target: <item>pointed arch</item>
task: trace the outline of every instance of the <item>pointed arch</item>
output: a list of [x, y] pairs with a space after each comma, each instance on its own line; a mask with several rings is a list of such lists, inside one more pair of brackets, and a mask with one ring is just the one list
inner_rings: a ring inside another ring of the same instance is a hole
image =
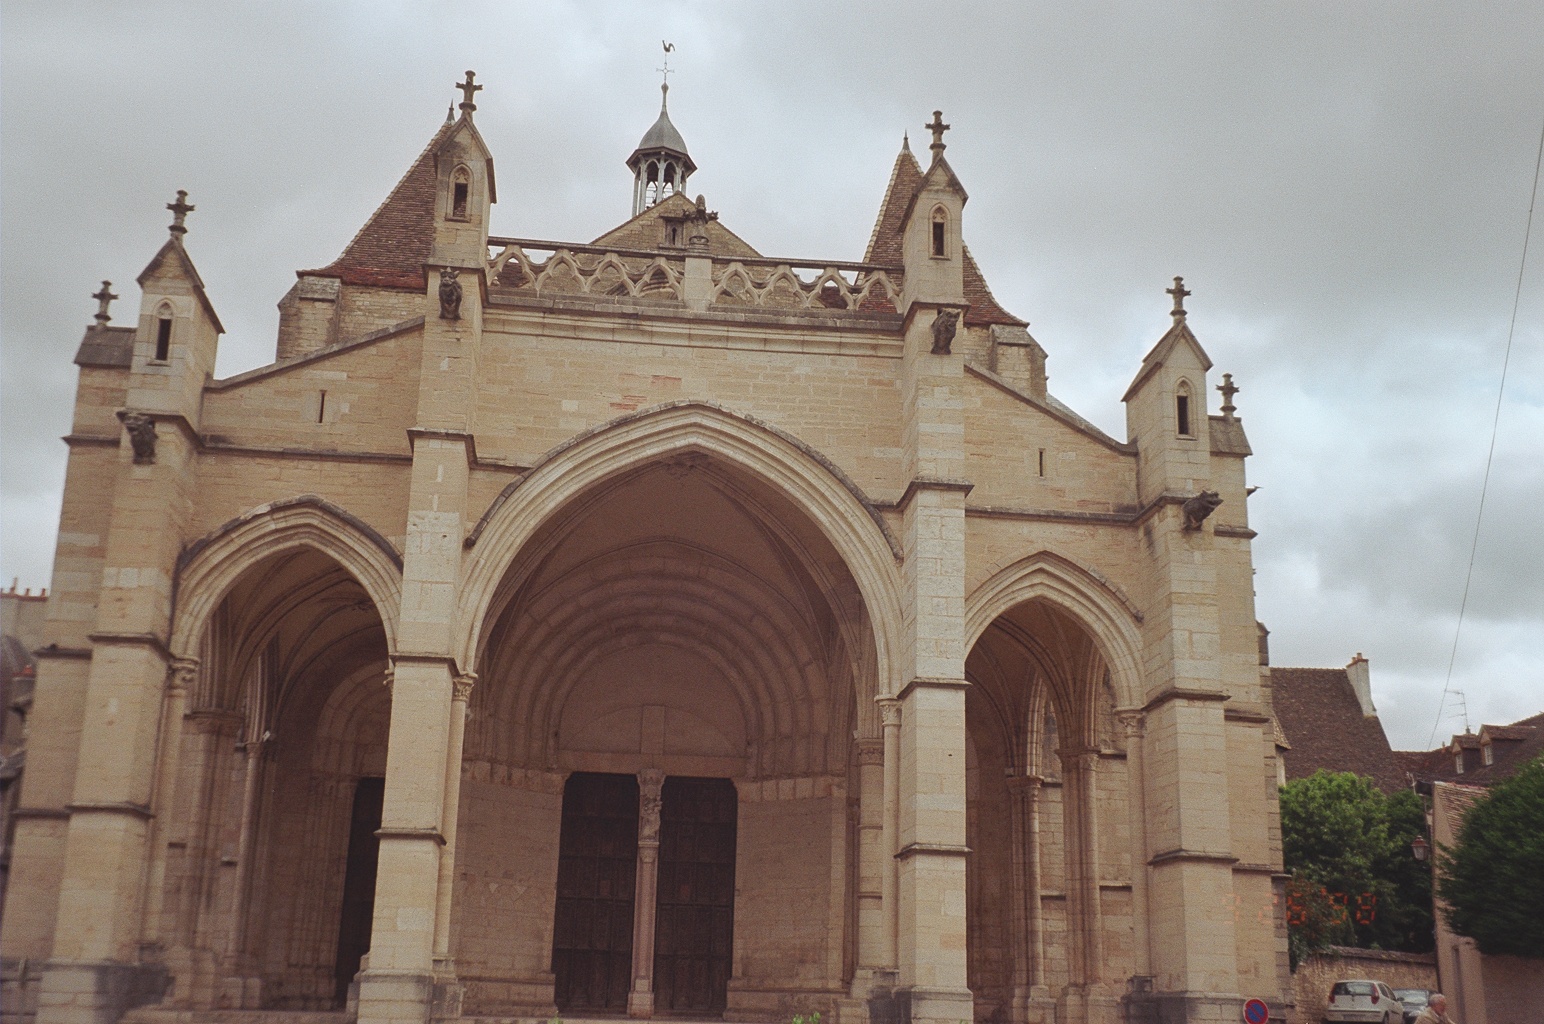
[[625, 416], [573, 438], [537, 461], [530, 471], [497, 497], [464, 542], [471, 551], [458, 597], [458, 664], [475, 666], [482, 631], [489, 618], [501, 580], [519, 553], [545, 523], [593, 486], [646, 463], [685, 453], [707, 454], [769, 483], [803, 511], [829, 541], [851, 573], [864, 602], [873, 633], [877, 688], [880, 693], [896, 692], [899, 680], [901, 607], [898, 567], [901, 550], [870, 501], [833, 462], [791, 435], [768, 424], [709, 403], [679, 401]]
[[1120, 589], [1094, 571], [1051, 551], [1043, 550], [1004, 566], [975, 588], [966, 601], [966, 649], [970, 651], [993, 621], [1014, 607], [1032, 600], [1047, 600], [1073, 617], [1089, 631], [1110, 670], [1117, 699], [1122, 706], [1141, 705], [1145, 688], [1141, 668], [1140, 611]]
[[358, 582], [373, 601], [386, 633], [388, 651], [395, 651], [401, 587], [402, 558], [389, 541], [362, 520], [316, 494], [306, 494], [262, 505], [229, 521], [185, 548], [179, 558], [174, 585], [171, 650], [179, 655], [192, 654], [208, 620], [233, 585], [250, 568], [272, 555], [296, 548], [310, 547], [333, 559]]

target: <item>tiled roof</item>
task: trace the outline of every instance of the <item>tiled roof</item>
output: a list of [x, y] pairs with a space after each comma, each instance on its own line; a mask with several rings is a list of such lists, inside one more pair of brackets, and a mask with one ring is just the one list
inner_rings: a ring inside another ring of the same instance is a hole
[[[908, 146], [903, 148], [896, 160], [864, 259], [866, 263], [894, 266], [902, 265], [902, 230], [906, 213], [925, 176]], [[968, 248], [962, 248], [964, 299], [971, 305], [963, 318], [967, 326], [1007, 325], [1024, 326], [1027, 322], [1008, 313], [998, 304]]]
[[1404, 770], [1391, 749], [1380, 721], [1376, 716], [1365, 716], [1345, 669], [1293, 668], [1271, 667], [1270, 674], [1275, 714], [1291, 747], [1282, 752], [1288, 780], [1308, 777], [1320, 769], [1336, 772], [1348, 771], [1371, 779], [1388, 794], [1409, 785]]
[[75, 358], [76, 364], [82, 366], [125, 368], [131, 365], [136, 329], [131, 327], [93, 326], [86, 329]]
[[419, 290], [425, 287], [423, 266], [431, 255], [437, 183], [436, 149], [455, 124], [447, 123], [439, 129], [407, 172], [338, 258], [326, 267], [299, 273], [306, 275], [337, 277], [348, 284]]
[[1252, 455], [1251, 449], [1240, 420], [1215, 415], [1208, 417], [1211, 452], [1215, 454]]

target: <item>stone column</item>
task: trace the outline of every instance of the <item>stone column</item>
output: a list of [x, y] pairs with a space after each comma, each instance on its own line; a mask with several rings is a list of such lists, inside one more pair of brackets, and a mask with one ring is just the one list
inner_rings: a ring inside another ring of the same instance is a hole
[[635, 885], [632, 983], [628, 998], [628, 1017], [649, 1018], [654, 1015], [654, 944], [657, 904], [657, 882], [663, 783], [666, 776], [660, 769], [647, 769], [639, 773], [640, 810], [636, 881]]
[[[233, 922], [228, 938], [227, 955], [233, 962], [238, 960], [245, 954], [245, 940], [251, 902], [250, 892], [255, 854], [259, 793], [267, 735], [261, 735], [242, 744], [245, 761], [237, 856]], [[240, 973], [240, 963], [232, 963], [235, 970]]]
[[1129, 842], [1133, 913], [1134, 974], [1140, 977], [1151, 977], [1151, 957], [1148, 939], [1148, 906], [1146, 820], [1144, 785], [1143, 744], [1144, 716], [1140, 709], [1126, 708], [1116, 712], [1123, 729], [1126, 745], [1126, 768], [1128, 776]]
[[177, 784], [177, 774], [182, 742], [182, 724], [186, 709], [188, 691], [197, 674], [199, 663], [198, 658], [173, 658], [169, 671], [163, 701], [163, 713], [160, 727], [152, 801], [153, 815], [146, 878], [146, 902], [141, 930], [141, 946], [146, 949], [162, 947], [165, 932], [163, 915], [167, 856], [167, 842]]
[[1073, 947], [1071, 956], [1072, 984], [1081, 988], [1099, 982], [1102, 962], [1101, 919], [1096, 819], [1098, 751], [1087, 747], [1059, 751], [1064, 773], [1063, 801], [1066, 854], [1066, 886]]
[[885, 926], [884, 877], [893, 863], [893, 849], [887, 857], [884, 845], [884, 742], [882, 736], [857, 740], [858, 791], [857, 852], [857, 974], [854, 978], [853, 997], [863, 997], [875, 971], [894, 966], [886, 959]]
[[428, 1017], [434, 994], [433, 958], [440, 861], [443, 846], [442, 817], [453, 688], [453, 664], [444, 656], [406, 656], [398, 653], [390, 680], [392, 695], [384, 798], [369, 967], [360, 974], [360, 1021], [384, 1024], [421, 1024]]
[[1041, 877], [1039, 801], [1043, 779], [1039, 775], [1014, 775], [1008, 779], [1013, 847], [1012, 903], [1014, 951], [1014, 1003], [1015, 1019], [1041, 1019], [1031, 1014], [1031, 1005], [1048, 1003], [1050, 996], [1045, 982], [1044, 931], [1041, 898]]
[[898, 966], [899, 897], [898, 892], [898, 864], [896, 857], [898, 846], [900, 807], [900, 772], [899, 735], [901, 720], [901, 702], [892, 698], [879, 698], [882, 720], [883, 794], [883, 812], [880, 844], [881, 874], [881, 901], [884, 917], [882, 954], [884, 967], [894, 971]]
[[469, 698], [477, 678], [475, 673], [461, 673], [453, 679], [450, 726], [447, 748], [442, 804], [444, 846], [440, 859], [436, 906], [434, 956], [437, 975], [454, 975], [454, 965], [450, 951], [460, 787], [465, 728]]

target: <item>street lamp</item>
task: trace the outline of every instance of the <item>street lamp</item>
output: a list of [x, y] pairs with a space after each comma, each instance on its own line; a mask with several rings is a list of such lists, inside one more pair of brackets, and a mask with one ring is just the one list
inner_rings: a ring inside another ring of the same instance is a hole
[[1427, 861], [1430, 851], [1430, 845], [1426, 839], [1422, 836], [1418, 836], [1411, 842], [1411, 847], [1412, 853], [1416, 861], [1423, 863]]

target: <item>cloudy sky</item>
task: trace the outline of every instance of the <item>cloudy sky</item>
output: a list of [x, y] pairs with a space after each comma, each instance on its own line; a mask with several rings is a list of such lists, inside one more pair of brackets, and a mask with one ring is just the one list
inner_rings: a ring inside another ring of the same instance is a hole
[[[1544, 6], [1537, 3], [789, 3], [433, 3], [95, 4], [7, 0], [0, 25], [0, 231], [3, 238], [0, 574], [37, 588], [48, 583], [75, 377], [71, 360], [102, 278], [115, 281], [120, 325], [138, 308], [133, 279], [165, 237], [166, 203], [182, 187], [196, 206], [187, 242], [225, 324], [221, 377], [271, 360], [280, 298], [299, 269], [328, 263], [385, 195], [440, 122], [466, 67], [484, 83], [476, 119], [498, 162], [495, 233], [587, 240], [625, 218], [631, 192], [624, 160], [657, 112], [661, 38], [674, 41], [671, 112], [700, 168], [689, 187], [765, 254], [859, 260], [903, 131], [917, 139], [935, 106], [952, 125], [948, 158], [971, 194], [964, 233], [1002, 304], [1025, 318], [1050, 355], [1051, 390], [1113, 435], [1125, 436], [1121, 392], [1168, 321], [1170, 278], [1185, 275], [1193, 326], [1221, 371], [1233, 372], [1250, 438], [1258, 602], [1277, 664], [1340, 666], [1361, 650], [1371, 659], [1375, 698], [1396, 747], [1424, 747], [1437, 722], [1480, 496], [1544, 110]], [[1510, 721], [1544, 708], [1544, 222], [1526, 272], [1469, 602], [1452, 678], [1473, 723]], [[1463, 728], [1459, 700], [1449, 697], [1439, 735]]]

